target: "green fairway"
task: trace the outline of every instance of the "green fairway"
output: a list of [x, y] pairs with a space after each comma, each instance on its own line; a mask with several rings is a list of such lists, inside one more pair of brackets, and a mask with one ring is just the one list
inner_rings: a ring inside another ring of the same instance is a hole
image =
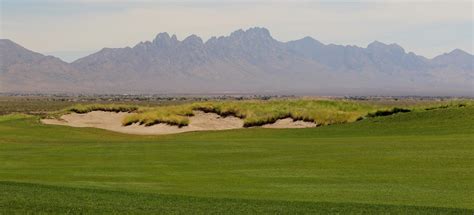
[[0, 186], [3, 192], [0, 201], [4, 213], [30, 213], [39, 211], [53, 213], [138, 213], [177, 214], [275, 214], [283, 213], [302, 214], [381, 214], [389, 212], [393, 214], [463, 214], [470, 215], [471, 211], [467, 209], [409, 206], [348, 203], [278, 201], [217, 198], [209, 198], [129, 192], [124, 192], [104, 190], [60, 187], [31, 184], [24, 184], [5, 182], [0, 182]]
[[39, 211], [64, 213], [68, 212], [191, 213], [350, 213], [440, 214], [451, 213], [473, 214], [474, 207], [474, 107], [468, 106], [401, 113], [384, 117], [369, 118], [352, 123], [305, 129], [271, 129], [253, 128], [225, 131], [187, 133], [176, 135], [154, 136], [140, 136], [121, 134], [97, 129], [44, 125], [39, 123], [38, 118], [21, 115], [0, 116], [0, 208], [8, 213], [15, 212]]

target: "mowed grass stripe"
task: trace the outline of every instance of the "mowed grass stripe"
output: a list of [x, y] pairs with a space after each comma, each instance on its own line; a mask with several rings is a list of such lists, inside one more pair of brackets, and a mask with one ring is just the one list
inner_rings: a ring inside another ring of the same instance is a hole
[[252, 200], [220, 198], [205, 198], [185, 196], [116, 191], [94, 189], [74, 188], [23, 183], [5, 182], [0, 182], [0, 213], [65, 213], [76, 214], [89, 213], [127, 214], [131, 213], [136, 214], [150, 213], [157, 214], [472, 214], [473, 210], [454, 208], [427, 207], [347, 203], [313, 202], [284, 201]]

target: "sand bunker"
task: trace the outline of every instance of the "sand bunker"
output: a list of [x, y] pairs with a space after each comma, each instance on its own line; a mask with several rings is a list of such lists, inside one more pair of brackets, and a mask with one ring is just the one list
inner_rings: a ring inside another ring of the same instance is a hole
[[292, 118], [284, 118], [286, 119], [281, 119], [272, 124], [267, 124], [262, 126], [262, 127], [267, 128], [303, 128], [314, 127], [318, 126], [315, 123], [311, 122], [306, 122], [301, 120], [295, 121], [294, 122]]
[[[167, 134], [178, 133], [193, 131], [216, 130], [222, 130], [243, 128], [244, 123], [242, 119], [232, 116], [222, 117], [214, 113], [206, 113], [199, 111], [195, 111], [193, 116], [189, 118], [190, 121], [188, 126], [181, 127], [164, 124], [160, 124], [149, 126], [139, 125], [138, 123], [127, 126], [122, 126], [122, 119], [127, 116], [133, 113], [121, 113], [98, 111], [93, 111], [85, 114], [81, 114], [73, 113], [61, 116], [61, 119], [42, 119], [41, 122], [45, 124], [64, 125], [75, 127], [94, 127], [123, 133], [147, 135]], [[264, 125], [263, 127], [270, 128], [295, 128], [314, 127], [317, 125], [309, 122], [297, 121], [293, 121], [291, 118], [279, 120], [273, 124]]]
[[213, 113], [207, 113], [196, 111], [194, 116], [190, 117], [190, 122], [188, 126], [181, 127], [173, 126], [166, 124], [158, 124], [151, 126], [138, 125], [138, 123], [127, 126], [122, 126], [122, 119], [128, 115], [133, 113], [119, 113], [99, 111], [94, 111], [84, 114], [70, 113], [72, 114], [63, 115], [60, 120], [56, 119], [42, 119], [41, 121], [46, 124], [65, 125], [75, 127], [94, 127], [123, 133], [136, 134], [167, 134], [193, 131], [212, 130], [216, 130], [235, 129], [243, 127], [243, 120], [236, 117], [222, 117]]

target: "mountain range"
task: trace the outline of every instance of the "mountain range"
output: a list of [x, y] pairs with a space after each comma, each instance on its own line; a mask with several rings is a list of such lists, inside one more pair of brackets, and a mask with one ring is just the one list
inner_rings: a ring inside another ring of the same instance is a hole
[[376, 41], [366, 47], [348, 46], [330, 44], [326, 45], [310, 37], [287, 42], [276, 41], [266, 28], [251, 28], [247, 30], [238, 30], [227, 36], [213, 37], [204, 42], [199, 36], [192, 35], [181, 41], [167, 33], [160, 33], [151, 41], [141, 42], [133, 47], [117, 48], [106, 48], [70, 63], [65, 62], [58, 58], [31, 51], [7, 39], [0, 39], [0, 92], [45, 93], [161, 93], [207, 94], [246, 93], [301, 94], [324, 95], [405, 95], [474, 96], [474, 56], [461, 50], [457, 49], [430, 59], [406, 51], [398, 44], [386, 44]]

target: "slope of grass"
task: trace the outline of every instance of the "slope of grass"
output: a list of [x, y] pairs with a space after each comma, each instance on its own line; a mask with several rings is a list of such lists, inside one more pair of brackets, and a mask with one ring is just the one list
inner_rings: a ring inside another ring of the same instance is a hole
[[[202, 200], [177, 199], [176, 207], [183, 210], [201, 208], [205, 211], [215, 207], [229, 208], [227, 212], [232, 211], [233, 206], [221, 206], [235, 202], [249, 205], [250, 209], [235, 209], [250, 213], [254, 211], [272, 213], [272, 209], [256, 209], [252, 205], [262, 201], [270, 201], [268, 208], [283, 204], [281, 211], [306, 210], [340, 207], [350, 209], [334, 209], [344, 212], [350, 210], [360, 211], [357, 207], [372, 208], [404, 214], [404, 209], [410, 206], [421, 207], [413, 210], [433, 212], [433, 207], [474, 209], [472, 198], [474, 191], [474, 107], [468, 106], [393, 114], [389, 116], [369, 118], [352, 123], [305, 129], [273, 129], [253, 128], [227, 131], [199, 132], [160, 136], [138, 136], [121, 134], [90, 128], [77, 128], [39, 124], [37, 117], [13, 116], [0, 116], [0, 181], [19, 182], [52, 185], [56, 187], [42, 198], [34, 201], [27, 194], [36, 192], [25, 185], [2, 185], [2, 191], [9, 195], [2, 195], [2, 208], [21, 211], [39, 207], [47, 211], [51, 208], [83, 208], [87, 211], [93, 208], [107, 212], [107, 195], [101, 197], [101, 190], [120, 191], [109, 195], [116, 196], [123, 208], [117, 206], [119, 211], [140, 212], [140, 205], [149, 200], [138, 200], [134, 203], [135, 196], [159, 195], [183, 195]], [[84, 200], [76, 204], [72, 199], [54, 203], [58, 192], [70, 193], [67, 187], [94, 189], [86, 191], [78, 190], [77, 198]], [[176, 209], [168, 205], [167, 197], [144, 204], [162, 208]], [[202, 202], [195, 207], [190, 201]]]
[[0, 182], [0, 213], [10, 214], [21, 213], [42, 213], [107, 214], [147, 214], [151, 213], [156, 214], [384, 214], [388, 212], [392, 214], [464, 214], [469, 215], [473, 212], [467, 209], [428, 207], [359, 204], [353, 203], [307, 202], [234, 199], [220, 198], [209, 198], [129, 192], [93, 189], [75, 188], [20, 183]]

